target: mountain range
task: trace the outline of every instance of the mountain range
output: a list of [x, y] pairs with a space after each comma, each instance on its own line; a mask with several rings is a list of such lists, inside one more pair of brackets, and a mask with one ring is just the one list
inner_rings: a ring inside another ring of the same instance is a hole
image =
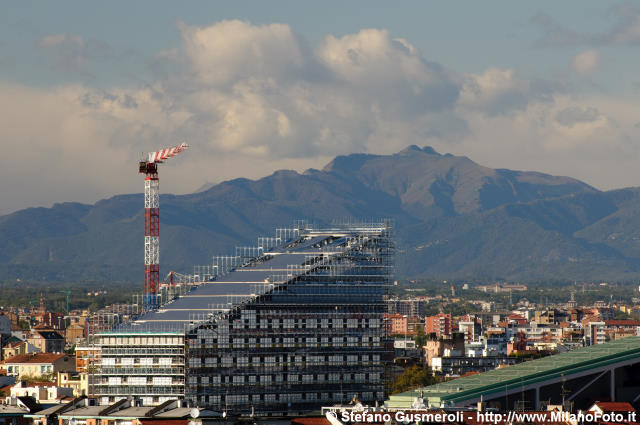
[[[354, 154], [337, 157], [321, 170], [310, 169], [302, 173], [283, 170], [258, 180], [238, 179], [223, 182], [191, 195], [161, 195], [161, 274], [172, 270], [190, 273], [194, 264], [209, 264], [212, 256], [230, 254], [235, 246], [252, 246], [259, 236], [272, 236], [275, 228], [288, 226], [298, 218], [324, 225], [334, 219], [387, 217], [394, 219], [397, 248], [397, 275], [410, 278], [540, 280], [626, 280], [640, 278], [640, 219], [636, 213], [640, 207], [640, 188], [601, 191], [576, 179], [540, 173], [486, 168], [465, 157], [439, 153], [429, 147], [411, 146], [393, 155]], [[0, 217], [0, 279], [119, 281], [141, 282], [143, 275], [143, 195], [116, 195], [91, 205], [76, 203], [59, 203], [50, 208], [30, 208]]]

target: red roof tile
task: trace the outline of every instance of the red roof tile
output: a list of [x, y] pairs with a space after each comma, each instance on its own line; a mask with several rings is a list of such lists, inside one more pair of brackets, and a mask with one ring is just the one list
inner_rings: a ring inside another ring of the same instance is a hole
[[638, 320], [613, 319], [611, 320], [606, 320], [604, 321], [605, 325], [610, 326], [640, 326], [640, 321]]
[[295, 418], [291, 419], [291, 425], [330, 425], [330, 422], [324, 417], [301, 417], [299, 418]]
[[30, 354], [22, 354], [11, 357], [0, 362], [2, 364], [29, 363], [52, 363], [68, 355], [67, 354], [45, 353], [34, 353]]
[[605, 412], [635, 412], [634, 407], [630, 403], [626, 402], [597, 402], [594, 404]]
[[188, 419], [156, 419], [144, 418], [140, 418], [140, 422], [143, 424], [150, 425], [187, 425], [189, 421]]

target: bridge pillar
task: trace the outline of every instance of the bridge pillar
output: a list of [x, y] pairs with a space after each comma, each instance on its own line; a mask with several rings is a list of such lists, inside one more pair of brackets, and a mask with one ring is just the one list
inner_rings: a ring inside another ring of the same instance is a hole
[[615, 398], [615, 367], [612, 367], [610, 371], [610, 401], [616, 401]]
[[534, 410], [539, 410], [540, 391], [540, 386], [536, 386], [535, 388], [534, 405]]

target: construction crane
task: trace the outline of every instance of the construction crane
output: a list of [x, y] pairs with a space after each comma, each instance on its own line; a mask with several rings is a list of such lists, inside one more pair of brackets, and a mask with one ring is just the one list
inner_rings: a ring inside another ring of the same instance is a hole
[[145, 311], [151, 310], [157, 308], [157, 295], [159, 284], [159, 189], [158, 164], [159, 164], [185, 150], [189, 145], [184, 142], [178, 146], [154, 152], [149, 152], [147, 160], [139, 161], [139, 173], [145, 174], [145, 242], [144, 249], [145, 271], [144, 298], [144, 307]]

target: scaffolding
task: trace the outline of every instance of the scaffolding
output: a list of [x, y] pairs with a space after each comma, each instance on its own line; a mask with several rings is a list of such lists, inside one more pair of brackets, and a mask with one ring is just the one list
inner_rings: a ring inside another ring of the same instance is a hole
[[[385, 400], [385, 367], [392, 353], [383, 320], [387, 291], [392, 279], [394, 250], [391, 221], [334, 223], [324, 228], [300, 220], [291, 228], [276, 229], [275, 238], [258, 238], [258, 247], [237, 247], [233, 256], [214, 257], [211, 265], [194, 267], [194, 275], [181, 275], [173, 285], [160, 285], [160, 311], [173, 300], [185, 296], [195, 287], [204, 283], [215, 285], [217, 280], [233, 272], [250, 271], [266, 273], [265, 282], [252, 282], [242, 294], [215, 295], [206, 308], [193, 309], [179, 327], [174, 323], [148, 322], [144, 314], [128, 324], [111, 322], [111, 333], [104, 330], [99, 337], [103, 351], [103, 361], [91, 381], [91, 390], [105, 402], [111, 402], [120, 397], [139, 396], [145, 404], [156, 404], [163, 398], [173, 396], [187, 399], [192, 405], [240, 414], [283, 415], [309, 412], [329, 403], [343, 403], [355, 398], [371, 404]], [[287, 253], [298, 253], [295, 263], [270, 268], [269, 261]], [[161, 347], [147, 339], [159, 333], [170, 339], [181, 338], [181, 344]], [[142, 298], [133, 302], [140, 312]]]
[[113, 304], [97, 311], [88, 317], [86, 322], [87, 332], [88, 335], [94, 335], [98, 333], [105, 332], [110, 330], [122, 323], [125, 323], [136, 318], [142, 310], [142, 301], [143, 297], [141, 295], [140, 299], [140, 303]]
[[294, 230], [277, 232], [289, 236], [287, 246], [294, 248], [300, 237], [335, 233], [328, 243], [315, 246], [317, 254], [305, 255], [302, 264], [288, 264], [283, 272], [271, 275], [266, 283], [253, 287], [251, 295], [237, 298], [229, 297], [226, 302], [210, 306], [210, 312], [196, 315], [192, 323], [198, 324], [186, 333], [186, 360], [188, 372], [184, 396], [193, 404], [218, 410], [273, 415], [294, 414], [316, 410], [320, 404], [350, 401], [355, 397], [364, 402], [374, 403], [385, 399], [385, 365], [390, 359], [390, 349], [383, 320], [385, 297], [393, 272], [393, 245], [390, 226], [386, 223], [360, 223], [355, 231], [352, 223], [334, 226], [330, 231], [315, 228], [307, 223]]

